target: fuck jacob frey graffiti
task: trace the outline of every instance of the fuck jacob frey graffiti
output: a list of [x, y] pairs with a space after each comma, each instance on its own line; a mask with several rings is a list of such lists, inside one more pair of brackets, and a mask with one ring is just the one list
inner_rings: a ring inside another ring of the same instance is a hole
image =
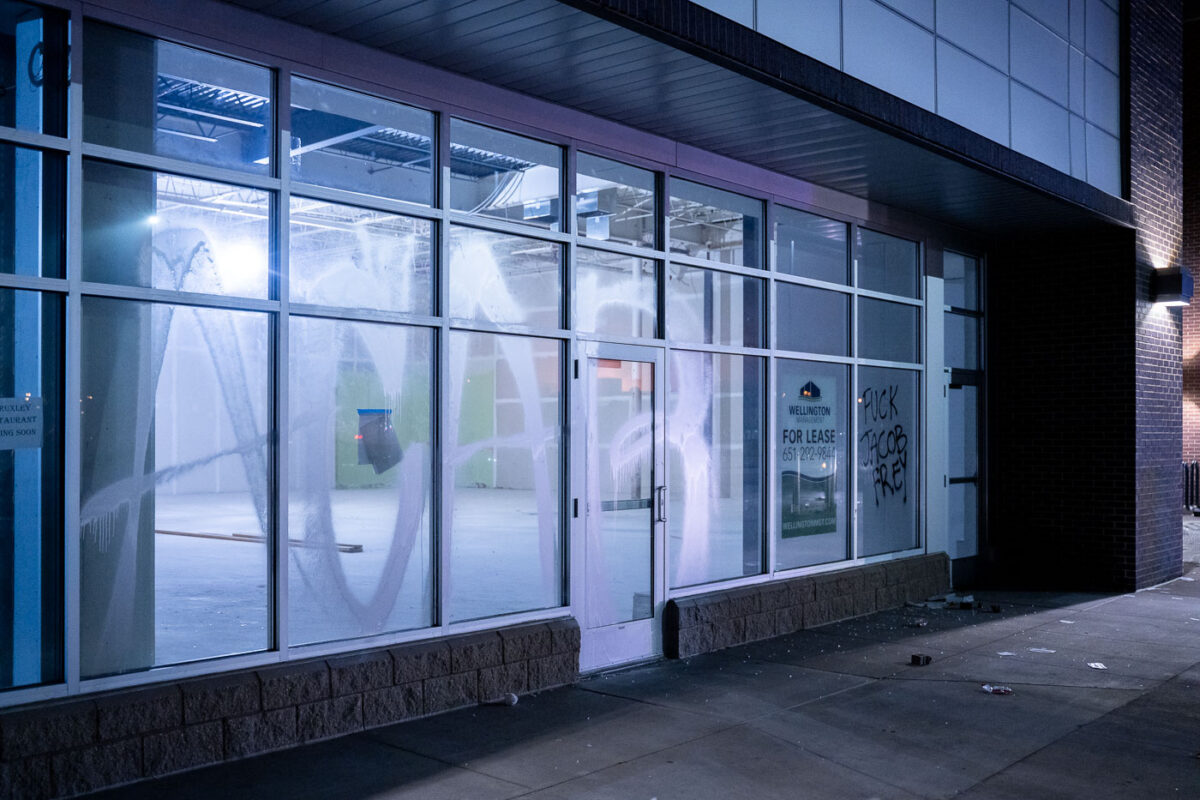
[[897, 407], [898, 385], [892, 384], [879, 387], [867, 387], [859, 396], [861, 427], [859, 442], [860, 463], [873, 485], [875, 506], [895, 495], [906, 503], [908, 498], [908, 438], [900, 411]]

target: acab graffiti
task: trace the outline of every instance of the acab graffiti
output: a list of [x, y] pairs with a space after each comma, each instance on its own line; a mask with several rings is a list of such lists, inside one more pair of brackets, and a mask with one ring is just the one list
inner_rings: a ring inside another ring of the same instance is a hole
[[908, 437], [896, 403], [899, 386], [893, 384], [881, 387], [868, 387], [861, 392], [859, 399], [862, 428], [859, 440], [860, 466], [870, 474], [876, 505], [891, 497], [899, 497], [903, 503], [907, 502]]

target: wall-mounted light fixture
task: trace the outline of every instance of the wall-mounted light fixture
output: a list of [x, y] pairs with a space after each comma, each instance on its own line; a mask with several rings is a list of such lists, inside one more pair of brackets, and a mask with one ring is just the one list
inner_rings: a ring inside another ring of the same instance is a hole
[[1194, 294], [1194, 282], [1189, 270], [1179, 265], [1174, 265], [1168, 268], [1155, 270], [1152, 277], [1151, 288], [1151, 296], [1154, 303], [1169, 306], [1185, 306], [1189, 304]]

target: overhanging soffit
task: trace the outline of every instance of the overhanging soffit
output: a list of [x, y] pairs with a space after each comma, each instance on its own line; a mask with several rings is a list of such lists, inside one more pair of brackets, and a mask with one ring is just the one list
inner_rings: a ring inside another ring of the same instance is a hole
[[1132, 222], [1130, 204], [879, 90], [697, 6], [678, 0], [345, 0], [227, 0], [251, 10], [588, 113], [823, 186], [990, 235]]

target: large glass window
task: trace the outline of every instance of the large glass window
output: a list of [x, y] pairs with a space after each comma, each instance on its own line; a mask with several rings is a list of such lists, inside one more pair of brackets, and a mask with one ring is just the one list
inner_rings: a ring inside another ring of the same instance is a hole
[[777, 336], [776, 345], [780, 349], [845, 356], [850, 354], [850, 297], [846, 294], [799, 285], [776, 282], [777, 299], [775, 320]]
[[449, 404], [445, 430], [445, 457], [450, 468], [451, 517], [444, 522], [450, 536], [449, 585], [442, 588], [447, 598], [449, 622], [559, 606], [563, 603], [562, 490], [562, 342], [540, 338], [453, 331], [449, 339]]
[[683, 351], [672, 351], [668, 368], [669, 386], [667, 430], [669, 463], [670, 586], [674, 588], [761, 573], [763, 565], [762, 471], [764, 360], [756, 357]]
[[334, 640], [428, 626], [433, 620], [431, 509], [433, 469], [432, 458], [433, 335], [430, 329], [293, 316], [291, 321], [289, 366], [291, 394], [289, 493], [289, 632], [292, 644]]
[[65, 254], [66, 159], [59, 154], [0, 144], [0, 264], [0, 272], [30, 276], [63, 277]]
[[0, 122], [0, 126], [60, 136], [66, 136], [68, 69], [68, 15], [63, 12], [8, 0], [0, 0]]
[[269, 173], [274, 139], [271, 99], [272, 75], [267, 69], [88, 20], [84, 28], [84, 137], [91, 143], [260, 173]]
[[268, 288], [269, 262], [269, 195], [265, 191], [89, 160], [84, 167], [82, 274], [83, 280], [159, 289], [266, 298]]
[[866, 229], [858, 228], [858, 287], [865, 289], [915, 298], [919, 297], [919, 264], [917, 243]]
[[301, 78], [293, 78], [291, 88], [291, 114], [292, 136], [290, 163], [294, 180], [429, 205], [433, 199], [433, 113]]
[[576, 201], [577, 229], [580, 235], [595, 240], [649, 248], [656, 247], [657, 208], [654, 176], [652, 172], [602, 158], [581, 153], [577, 158], [577, 188]]
[[775, 209], [775, 268], [781, 272], [806, 278], [843, 284], [848, 283], [848, 262], [847, 227], [845, 223], [781, 206]]
[[431, 264], [432, 224], [426, 220], [308, 198], [292, 197], [290, 205], [290, 295], [292, 301], [322, 305], [431, 314], [433, 310], [433, 285]]
[[671, 251], [693, 257], [707, 259], [727, 264], [757, 268], [762, 266], [763, 234], [762, 228], [763, 208], [761, 201], [684, 180], [673, 180], [670, 185], [669, 230]]
[[577, 248], [576, 253], [576, 291], [577, 303], [576, 330], [622, 337], [657, 337], [658, 301], [658, 262], [638, 257], [587, 248]]
[[858, 406], [858, 488], [860, 555], [867, 556], [914, 548], [919, 544], [917, 521], [920, 502], [919, 475], [919, 379], [916, 371], [860, 366]]
[[83, 300], [81, 340], [81, 502], [80, 665], [85, 678], [268, 648], [269, 518], [269, 388], [268, 319], [266, 314], [88, 297]]
[[59, 296], [35, 292], [0, 290], [0, 689], [60, 681], [63, 677], [62, 532], [63, 518], [62, 379], [63, 347], [61, 338], [63, 303]]
[[562, 324], [562, 245], [552, 242], [453, 225], [450, 230], [450, 316], [492, 323], [518, 323], [532, 326], [556, 328]]
[[752, 347], [763, 346], [764, 281], [735, 274], [674, 264], [668, 277], [667, 292], [667, 322], [669, 338], [696, 343]]
[[849, 366], [780, 359], [777, 363], [775, 452], [778, 505], [777, 509], [776, 568], [785, 569], [843, 560], [849, 556], [849, 518], [847, 500], [849, 424]]
[[858, 355], [863, 358], [905, 362], [920, 362], [920, 339], [919, 335], [920, 311], [918, 306], [882, 301], [861, 296], [858, 302]]
[[451, 121], [451, 176], [450, 201], [452, 209], [559, 231], [561, 221], [560, 180], [562, 153], [558, 146], [456, 119]]

